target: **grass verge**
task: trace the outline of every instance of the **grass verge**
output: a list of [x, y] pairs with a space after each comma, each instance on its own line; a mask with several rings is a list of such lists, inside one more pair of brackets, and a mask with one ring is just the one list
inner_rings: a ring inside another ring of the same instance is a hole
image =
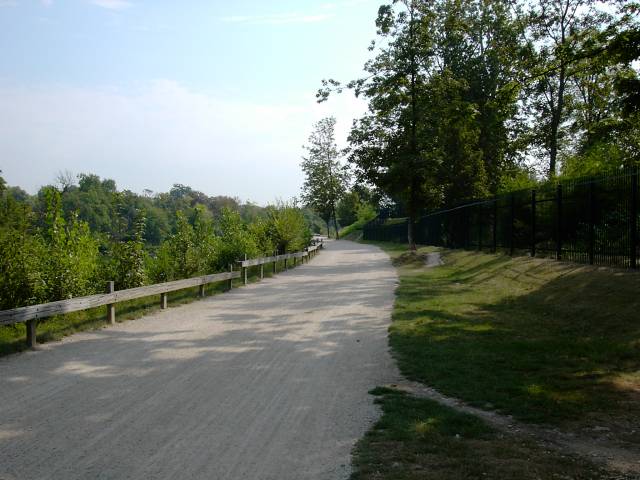
[[[397, 264], [400, 280], [390, 333], [390, 345], [405, 377], [419, 381], [476, 406], [513, 415], [519, 420], [586, 432], [596, 431], [633, 446], [640, 447], [640, 430], [637, 423], [640, 412], [640, 273], [572, 264], [548, 260], [464, 251], [443, 251], [444, 265], [427, 269], [419, 256], [407, 255], [405, 245], [380, 244]], [[419, 255], [434, 249], [420, 248]]]
[[414, 398], [393, 390], [378, 388], [371, 392], [377, 396], [376, 402], [382, 406], [383, 416], [358, 444], [354, 452], [354, 465], [353, 480], [375, 479], [384, 480], [398, 480], [421, 479], [427, 480], [480, 479], [521, 480], [536, 479], [593, 479], [612, 478], [595, 466], [570, 456], [551, 452], [529, 441], [497, 432], [475, 417], [460, 413], [429, 400]]

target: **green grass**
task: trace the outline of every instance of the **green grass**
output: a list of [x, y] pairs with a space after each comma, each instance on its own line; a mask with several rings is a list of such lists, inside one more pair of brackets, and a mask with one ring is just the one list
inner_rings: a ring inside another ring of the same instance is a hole
[[339, 233], [341, 239], [356, 240], [359, 236], [358, 234], [361, 232], [365, 224], [372, 220], [372, 218], [364, 218], [353, 223], [341, 229]]
[[557, 479], [592, 479], [607, 478], [606, 474], [590, 463], [568, 456], [550, 452], [527, 440], [497, 432], [475, 417], [460, 413], [429, 400], [417, 399], [389, 389], [379, 388], [371, 392], [377, 396], [376, 402], [382, 406], [383, 415], [377, 423], [356, 446], [353, 459], [354, 471], [351, 478], [355, 480], [373, 479], [384, 480], [420, 479], [429, 480], [489, 479], [510, 480]]
[[[106, 326], [106, 307], [97, 308], [53, 317], [40, 321], [37, 330], [37, 343], [45, 343], [58, 340], [77, 332], [102, 328]], [[132, 320], [160, 310], [159, 296], [152, 296], [116, 304], [116, 322], [122, 322]], [[0, 357], [22, 351], [27, 349], [25, 323], [21, 323], [9, 326], [0, 326]], [[199, 291], [198, 286], [174, 292], [168, 293], [168, 303], [170, 308], [197, 300]], [[227, 281], [206, 285], [206, 296], [216, 295], [225, 291], [227, 286]], [[250, 267], [248, 274], [249, 283], [259, 281], [259, 267]], [[266, 264], [264, 270], [265, 278], [273, 276], [273, 264]], [[234, 279], [233, 284], [234, 288], [242, 285], [242, 279]], [[278, 266], [278, 272], [282, 272], [284, 268], [284, 261], [279, 261]]]
[[523, 421], [579, 429], [609, 424], [620, 440], [640, 446], [640, 429], [634, 428], [640, 413], [640, 275], [635, 272], [581, 266], [548, 260], [519, 258], [465, 251], [443, 251], [445, 266], [425, 268], [420, 260], [406, 254], [406, 246], [380, 243], [398, 266], [400, 281], [390, 334], [392, 350], [404, 375], [434, 387], [447, 395], [460, 398], [473, 405], [510, 414]]

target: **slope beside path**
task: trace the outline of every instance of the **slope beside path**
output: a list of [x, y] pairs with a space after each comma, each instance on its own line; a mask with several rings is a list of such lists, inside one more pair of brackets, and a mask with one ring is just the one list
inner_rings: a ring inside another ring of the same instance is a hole
[[396, 381], [398, 377], [388, 351], [387, 336], [397, 277], [387, 255], [375, 247], [339, 241], [327, 243], [325, 250], [310, 263], [247, 287], [93, 332], [77, 334], [58, 343], [43, 345], [41, 350], [0, 358], [0, 480], [56, 479], [336, 479], [349, 477], [350, 449], [379, 416], [367, 391], [375, 386]]

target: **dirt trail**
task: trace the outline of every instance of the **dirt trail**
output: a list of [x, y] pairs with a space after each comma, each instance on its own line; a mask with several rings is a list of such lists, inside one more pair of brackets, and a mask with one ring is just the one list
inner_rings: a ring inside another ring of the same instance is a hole
[[328, 242], [324, 251], [310, 263], [257, 284], [98, 331], [74, 335], [61, 342], [42, 346], [42, 350], [0, 359], [0, 480], [56, 479], [337, 479], [349, 477], [350, 449], [380, 415], [367, 391], [378, 385], [398, 381], [397, 373], [388, 352], [387, 333], [397, 277], [388, 257], [376, 247], [345, 242]]
[[588, 458], [597, 463], [604, 465], [609, 469], [621, 473], [620, 479], [640, 479], [640, 457], [638, 452], [625, 449], [615, 445], [609, 445], [600, 441], [570, 433], [562, 432], [556, 429], [521, 423], [509, 416], [471, 406], [458, 399], [445, 396], [436, 390], [420, 383], [404, 381], [398, 384], [390, 384], [386, 387], [397, 389], [417, 397], [432, 400], [461, 412], [470, 414], [481, 418], [490, 425], [499, 430], [513, 434], [527, 437], [536, 442], [542, 444], [549, 449], [553, 449]]

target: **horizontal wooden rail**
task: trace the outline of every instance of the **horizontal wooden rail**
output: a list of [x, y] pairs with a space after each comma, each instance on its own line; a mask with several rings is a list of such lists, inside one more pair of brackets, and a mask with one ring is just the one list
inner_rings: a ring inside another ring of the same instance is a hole
[[318, 249], [322, 247], [321, 242], [320, 244], [308, 247], [303, 251], [288, 253], [266, 257], [241, 260], [237, 262], [240, 266], [242, 271], [242, 276], [244, 285], [248, 284], [248, 267], [260, 266], [260, 278], [264, 278], [264, 264], [273, 263], [273, 272], [277, 273], [277, 262], [284, 261], [284, 268], [287, 269], [287, 264], [288, 260], [294, 260], [294, 267], [298, 258], [304, 264], [304, 259], [312, 257], [316, 254]]
[[261, 279], [264, 275], [262, 265], [273, 262], [275, 274], [277, 262], [284, 260], [286, 269], [288, 259], [303, 259], [315, 254], [320, 245], [316, 245], [304, 251], [240, 261], [243, 271], [234, 271], [231, 264], [229, 272], [206, 275], [163, 283], [115, 291], [113, 282], [108, 282], [107, 293], [73, 298], [64, 300], [0, 311], [0, 326], [21, 323], [27, 323], [27, 343], [29, 347], [36, 347], [36, 329], [38, 320], [58, 315], [95, 308], [107, 305], [107, 322], [115, 324], [115, 304], [122, 302], [160, 294], [160, 304], [162, 309], [167, 309], [167, 293], [193, 287], [199, 286], [199, 294], [202, 298], [205, 294], [205, 285], [218, 282], [229, 281], [228, 288], [232, 289], [232, 280], [243, 276], [245, 285], [247, 281], [247, 267], [261, 265]]
[[6, 325], [24, 322], [98, 307], [159, 294], [163, 294], [191, 287], [213, 283], [240, 277], [240, 271], [226, 272], [140, 287], [122, 290], [111, 293], [99, 294], [75, 298], [31, 306], [22, 307], [10, 310], [0, 311], [0, 325]]

